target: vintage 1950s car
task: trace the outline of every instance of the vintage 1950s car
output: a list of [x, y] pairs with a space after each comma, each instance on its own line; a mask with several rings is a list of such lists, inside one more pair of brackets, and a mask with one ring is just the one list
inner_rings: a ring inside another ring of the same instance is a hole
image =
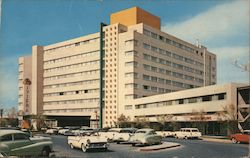
[[157, 135], [153, 129], [140, 129], [136, 131], [135, 134], [130, 137], [129, 142], [130, 144], [131, 142], [132, 146], [135, 146], [137, 144], [149, 145], [156, 144], [161, 144], [162, 137], [159, 135]]
[[175, 139], [176, 138], [181, 138], [185, 139], [194, 138], [199, 139], [201, 136], [202, 135], [200, 131], [196, 128], [182, 128], [178, 131], [174, 132]]
[[103, 149], [107, 150], [108, 148], [108, 143], [106, 138], [105, 137], [101, 137], [98, 133], [93, 133], [89, 135], [79, 136], [68, 136], [68, 143], [72, 149], [75, 148], [81, 148], [83, 152], [87, 152], [90, 149]]
[[19, 130], [0, 130], [0, 155], [7, 156], [19, 156], [17, 157], [24, 156], [49, 156], [50, 152], [52, 152], [52, 148], [53, 142], [52, 144], [51, 138], [47, 137], [38, 136], [34, 137], [31, 137], [26, 133]]
[[232, 140], [232, 143], [250, 143], [250, 130], [245, 130], [241, 133], [238, 133], [230, 135], [230, 139]]
[[117, 142], [118, 145], [120, 142], [128, 142], [130, 138], [138, 129], [136, 128], [121, 128], [121, 129], [118, 133], [114, 133], [113, 141], [116, 142]]

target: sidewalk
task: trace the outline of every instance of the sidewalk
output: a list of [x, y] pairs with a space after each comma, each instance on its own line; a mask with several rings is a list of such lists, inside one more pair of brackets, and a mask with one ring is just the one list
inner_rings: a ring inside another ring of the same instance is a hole
[[202, 139], [202, 140], [214, 142], [227, 143], [231, 143], [231, 141], [228, 137], [224, 136], [213, 136], [205, 135], [201, 137]]

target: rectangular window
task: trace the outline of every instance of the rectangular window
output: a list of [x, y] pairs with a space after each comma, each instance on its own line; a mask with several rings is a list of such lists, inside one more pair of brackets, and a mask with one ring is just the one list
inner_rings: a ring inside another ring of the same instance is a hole
[[143, 47], [148, 50], [150, 50], [150, 45], [149, 45], [145, 43], [143, 43]]
[[151, 32], [149, 30], [143, 29], [143, 34], [149, 36], [151, 35]]
[[143, 73], [143, 79], [147, 81], [150, 81], [150, 76], [148, 75], [144, 75]]
[[143, 54], [145, 60], [150, 60], [151, 58], [151, 56], [146, 54]]
[[203, 96], [202, 99], [203, 102], [208, 101], [212, 101], [212, 96]]
[[152, 32], [151, 33], [151, 37], [155, 39], [158, 39], [158, 35]]
[[153, 87], [152, 85], [151, 90], [151, 91], [156, 92], [157, 92], [157, 87]]
[[166, 79], [160, 78], [158, 78], [158, 82], [164, 84], [165, 80]]
[[132, 109], [132, 105], [125, 105], [125, 110], [128, 110]]
[[151, 81], [156, 82], [157, 82], [157, 77], [151, 76]]
[[158, 48], [153, 46], [151, 46], [151, 50], [155, 52], [158, 52]]
[[151, 66], [151, 71], [157, 72], [157, 67], [155, 67]]
[[150, 70], [150, 66], [145, 64], [143, 66], [145, 70]]
[[226, 97], [226, 93], [220, 93], [222, 94], [218, 94], [218, 100], [224, 100]]
[[149, 90], [150, 88], [151, 87], [147, 85], [143, 85], [143, 89], [145, 90]]
[[156, 62], [157, 62], [157, 57], [151, 56], [151, 61]]

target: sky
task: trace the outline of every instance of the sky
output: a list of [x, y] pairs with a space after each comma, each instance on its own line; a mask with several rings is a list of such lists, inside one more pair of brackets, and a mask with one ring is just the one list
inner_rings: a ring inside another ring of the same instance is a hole
[[109, 14], [135, 6], [142, 8], [161, 18], [161, 30], [194, 44], [198, 39], [199, 43], [207, 47], [209, 51], [217, 54], [217, 84], [223, 84], [231, 82], [249, 83], [249, 72], [243, 70], [233, 65], [236, 58], [239, 64], [249, 64], [249, 45], [250, 41], [249, 20], [250, 10], [249, 12], [250, 0], [168, 0], [41, 0], [0, 0], [0, 98], [0, 108], [18, 107], [18, 57], [31, 54], [31, 49], [33, 45], [47, 45], [74, 38], [97, 32], [99, 32], [100, 22], [109, 23]]

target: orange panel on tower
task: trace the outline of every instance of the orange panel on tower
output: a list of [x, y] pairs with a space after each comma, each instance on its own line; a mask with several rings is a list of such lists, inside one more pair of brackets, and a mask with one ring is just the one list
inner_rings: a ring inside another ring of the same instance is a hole
[[142, 23], [146, 24], [147, 25], [155, 28], [160, 29], [161, 24], [160, 23], [160, 18], [138, 7], [134, 7], [111, 14], [110, 19], [110, 23], [111, 25], [117, 23], [124, 24], [122, 25], [128, 26], [137, 24]]

